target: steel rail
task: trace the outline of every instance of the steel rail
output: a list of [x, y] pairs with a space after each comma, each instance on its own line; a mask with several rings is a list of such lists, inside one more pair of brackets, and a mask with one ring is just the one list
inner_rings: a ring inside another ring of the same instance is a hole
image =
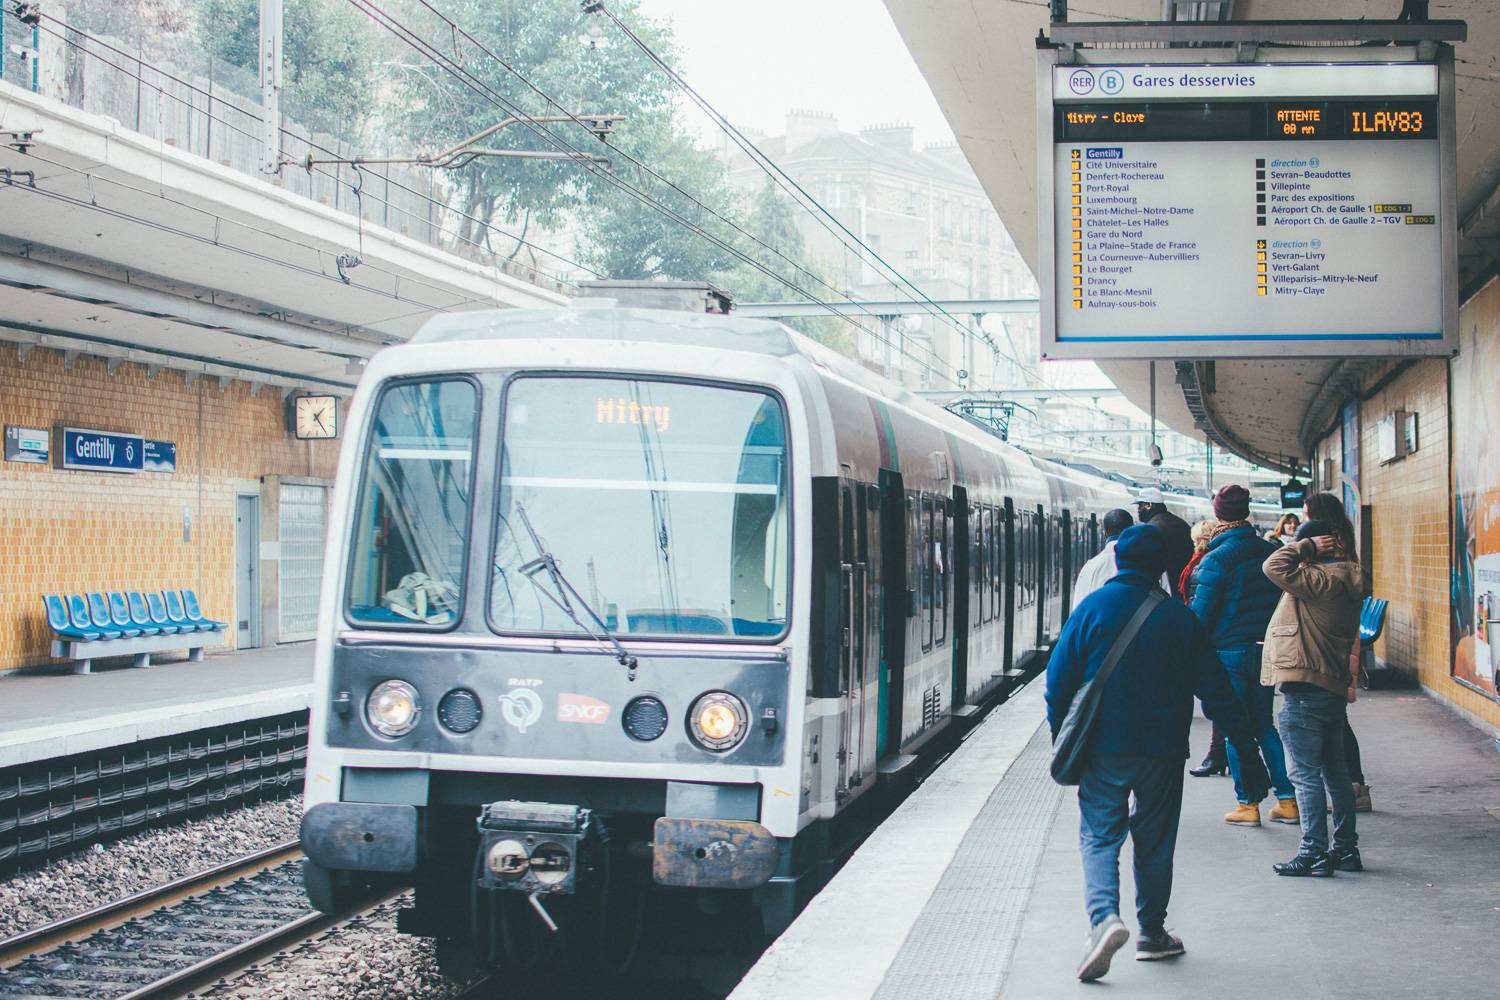
[[166, 1000], [209, 985], [239, 973], [263, 960], [304, 942], [325, 931], [347, 922], [400, 895], [405, 888], [362, 899], [351, 912], [331, 915], [313, 911], [284, 925], [168, 975], [148, 985], [121, 996], [116, 1000]]
[[185, 876], [21, 933], [0, 941], [0, 969], [8, 968], [27, 958], [49, 951], [63, 944], [122, 923], [143, 911], [162, 908], [204, 890], [291, 861], [301, 854], [301, 841], [291, 840]]

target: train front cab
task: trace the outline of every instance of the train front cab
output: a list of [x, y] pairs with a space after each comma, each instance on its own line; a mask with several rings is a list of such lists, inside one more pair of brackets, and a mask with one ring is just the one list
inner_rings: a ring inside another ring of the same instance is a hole
[[[309, 895], [321, 909], [341, 909], [358, 886], [385, 878], [415, 882], [417, 906], [401, 916], [404, 931], [475, 940], [496, 961], [502, 928], [537, 901], [562, 924], [589, 922], [602, 894], [662, 887], [795, 897], [797, 835], [802, 825], [805, 662], [789, 652], [806, 649], [811, 531], [795, 512], [808, 507], [806, 456], [813, 450], [796, 382], [781, 365], [742, 363], [732, 380], [474, 370], [474, 344], [423, 344], [420, 363], [438, 373], [412, 376], [400, 370], [415, 348], [386, 352], [376, 359], [354, 402], [336, 499], [323, 602], [304, 837]], [[615, 364], [680, 371], [693, 352], [644, 348]]]

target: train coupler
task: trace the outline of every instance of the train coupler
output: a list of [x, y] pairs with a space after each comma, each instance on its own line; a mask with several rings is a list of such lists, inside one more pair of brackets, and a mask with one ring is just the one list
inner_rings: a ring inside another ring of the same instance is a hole
[[578, 891], [580, 872], [592, 872], [595, 853], [603, 848], [602, 825], [588, 809], [572, 805], [531, 802], [508, 801], [486, 804], [477, 822], [480, 839], [479, 885], [484, 889], [526, 893], [549, 926], [553, 926], [540, 905], [540, 897], [547, 894], [573, 894]]

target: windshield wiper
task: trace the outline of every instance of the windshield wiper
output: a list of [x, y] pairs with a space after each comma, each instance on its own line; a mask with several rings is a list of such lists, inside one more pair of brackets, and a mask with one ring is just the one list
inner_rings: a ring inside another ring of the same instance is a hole
[[[636, 680], [637, 658], [628, 652], [589, 603], [567, 579], [559, 567], [553, 555], [545, 547], [531, 523], [523, 505], [518, 502], [516, 508], [538, 554], [536, 558], [521, 565], [518, 570], [556, 605], [581, 629], [596, 641], [608, 643], [613, 648], [617, 661], [627, 669], [628, 681]], [[536, 582], [535, 575], [544, 571], [548, 574], [556, 591], [556, 595]], [[597, 630], [589, 626], [573, 607], [570, 595], [595, 623]]]

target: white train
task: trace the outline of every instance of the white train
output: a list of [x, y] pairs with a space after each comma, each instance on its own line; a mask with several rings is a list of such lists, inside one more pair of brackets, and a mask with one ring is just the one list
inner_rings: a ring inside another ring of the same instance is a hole
[[[1123, 486], [1035, 459], [775, 323], [676, 312], [583, 308], [450, 314], [372, 360], [351, 405], [333, 506], [320, 618], [303, 836], [311, 900], [331, 911], [372, 878], [414, 881], [416, 906], [402, 915], [402, 929], [440, 938], [440, 955], [516, 962], [546, 920], [581, 954], [624, 955], [642, 912], [616, 902], [660, 891], [696, 891], [707, 907], [735, 900], [778, 930], [880, 813], [881, 789], [893, 787], [1057, 635], [1075, 571], [1099, 545], [1098, 515], [1134, 502]], [[1172, 501], [1189, 520], [1206, 515], [1205, 502]]]

